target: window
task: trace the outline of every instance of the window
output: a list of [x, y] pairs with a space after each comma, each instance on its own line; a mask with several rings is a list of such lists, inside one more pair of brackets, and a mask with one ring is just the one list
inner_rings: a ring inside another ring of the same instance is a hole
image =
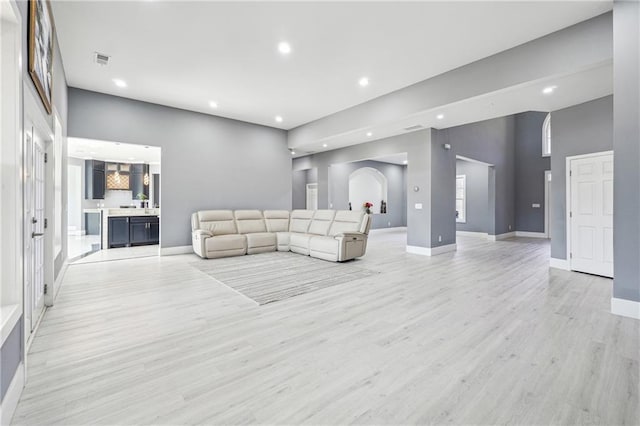
[[545, 119], [543, 123], [542, 130], [542, 156], [551, 156], [551, 131], [550, 114], [548, 114]]
[[456, 222], [461, 223], [466, 223], [466, 175], [457, 175], [456, 178]]

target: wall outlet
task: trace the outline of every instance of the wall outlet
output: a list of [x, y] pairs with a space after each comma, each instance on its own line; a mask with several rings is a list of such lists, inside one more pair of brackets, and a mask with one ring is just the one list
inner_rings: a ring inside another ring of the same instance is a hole
[[388, 224], [389, 228], [391, 226], [391, 222], [389, 220]]
[[510, 231], [512, 229], [512, 225], [509, 225], [508, 228]]
[[442, 237], [440, 234], [438, 237], [438, 242], [442, 242]]
[[539, 208], [542, 206], [538, 203], [533, 203], [532, 206], [532, 208]]
[[417, 210], [421, 210], [423, 208], [423, 204], [421, 203], [415, 203], [415, 209]]
[[329, 205], [330, 208], [333, 208], [333, 204], [331, 202]]

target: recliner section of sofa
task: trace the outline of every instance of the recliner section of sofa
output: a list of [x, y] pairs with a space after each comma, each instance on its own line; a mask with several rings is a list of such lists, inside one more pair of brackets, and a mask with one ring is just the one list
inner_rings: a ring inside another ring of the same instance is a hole
[[370, 216], [362, 212], [326, 210], [294, 210], [290, 212], [285, 210], [238, 210], [234, 212], [229, 210], [199, 211], [192, 215], [192, 237], [194, 252], [204, 258], [214, 258], [276, 251], [289, 251], [330, 261], [340, 262], [363, 256], [366, 251], [367, 238], [371, 223]]

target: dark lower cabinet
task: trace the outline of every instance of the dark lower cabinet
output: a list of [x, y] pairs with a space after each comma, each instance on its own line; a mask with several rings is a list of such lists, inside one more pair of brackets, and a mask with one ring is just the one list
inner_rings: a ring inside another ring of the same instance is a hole
[[109, 217], [109, 248], [130, 246], [159, 244], [159, 218], [156, 216], [133, 216], [131, 217]]
[[129, 217], [109, 217], [108, 222], [108, 236], [109, 248], [121, 247], [125, 247], [130, 245], [130, 234]]

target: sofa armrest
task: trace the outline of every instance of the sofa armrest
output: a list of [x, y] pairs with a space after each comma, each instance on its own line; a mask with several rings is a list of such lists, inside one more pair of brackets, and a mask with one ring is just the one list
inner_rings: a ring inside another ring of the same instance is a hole
[[192, 243], [194, 252], [202, 258], [206, 258], [206, 251], [205, 240], [214, 235], [210, 231], [199, 229], [192, 231]]
[[343, 232], [345, 233], [341, 233], [334, 235], [335, 240], [336, 239], [359, 240], [364, 240], [367, 236], [366, 234], [358, 232]]

